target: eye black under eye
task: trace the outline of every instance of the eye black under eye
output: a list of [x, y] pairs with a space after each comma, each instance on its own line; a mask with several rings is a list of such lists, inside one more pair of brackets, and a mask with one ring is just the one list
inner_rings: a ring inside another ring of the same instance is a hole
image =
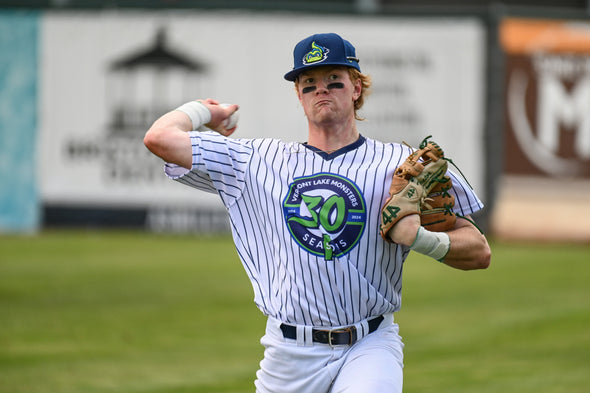
[[344, 84], [340, 82], [334, 82], [327, 85], [328, 90], [329, 89], [340, 89], [344, 88]]
[[302, 92], [303, 94], [312, 92], [316, 90], [316, 86], [307, 86], [302, 88]]

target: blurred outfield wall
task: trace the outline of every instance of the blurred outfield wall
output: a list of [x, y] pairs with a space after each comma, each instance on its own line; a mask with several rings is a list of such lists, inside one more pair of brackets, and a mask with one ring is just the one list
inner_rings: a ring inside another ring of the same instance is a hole
[[[162, 163], [143, 147], [142, 136], [155, 118], [189, 99], [211, 97], [241, 105], [241, 120], [235, 138], [269, 137], [305, 141], [306, 123], [291, 84], [281, 78], [292, 66], [292, 48], [299, 39], [316, 32], [335, 31], [356, 44], [362, 70], [372, 76], [374, 89], [361, 113], [368, 119], [358, 125], [363, 135], [386, 141], [405, 141], [416, 146], [422, 138], [432, 133], [463, 171], [487, 206], [482, 218], [485, 224], [491, 214], [491, 229], [507, 238], [590, 240], [590, 228], [583, 218], [590, 213], [579, 209], [590, 196], [590, 110], [590, 49], [590, 27], [578, 12], [560, 20], [529, 12], [517, 19], [501, 12], [475, 15], [336, 15], [236, 10], [193, 10], [0, 12], [0, 68], [1, 152], [0, 230], [32, 230], [44, 225], [132, 226], [158, 231], [227, 231], [226, 215], [216, 195], [194, 192], [163, 177]], [[566, 187], [571, 196], [558, 207], [549, 207]], [[553, 231], [542, 231], [548, 221]]]
[[39, 19], [38, 83], [39, 123], [37, 129], [39, 155], [36, 170], [41, 203], [48, 219], [83, 224], [83, 218], [144, 226], [156, 230], [189, 230], [201, 224], [204, 214], [207, 225], [224, 225], [215, 215], [207, 217], [209, 212], [223, 209], [216, 196], [190, 190], [166, 179], [162, 172], [162, 163], [143, 147], [142, 138], [149, 125], [160, 115], [186, 101], [197, 98], [212, 97], [241, 106], [241, 118], [235, 138], [270, 137], [302, 141], [307, 138], [307, 125], [291, 83], [284, 81], [283, 74], [292, 68], [292, 47], [301, 39], [316, 32], [335, 31], [354, 43], [364, 72], [373, 76], [374, 89], [362, 113], [368, 120], [359, 124], [362, 135], [386, 141], [405, 141], [416, 146], [426, 136], [432, 134], [461, 167], [479, 193], [484, 195], [483, 170], [484, 94], [485, 28], [477, 18], [408, 18], [304, 15], [300, 14], [223, 11], [110, 11], [106, 12], [44, 12]]

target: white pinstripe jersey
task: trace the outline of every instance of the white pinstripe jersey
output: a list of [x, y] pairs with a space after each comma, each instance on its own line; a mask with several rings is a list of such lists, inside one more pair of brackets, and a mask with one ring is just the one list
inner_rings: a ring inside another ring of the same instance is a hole
[[[184, 184], [209, 192], [217, 192], [228, 210], [234, 241], [240, 258], [253, 286], [256, 304], [263, 313], [287, 323], [320, 327], [349, 325], [370, 317], [399, 310], [401, 303], [402, 273], [403, 264], [410, 248], [386, 242], [379, 236], [380, 210], [387, 197], [393, 172], [411, 152], [408, 147], [394, 143], [385, 143], [362, 137], [355, 143], [329, 155], [303, 144], [272, 139], [230, 139], [213, 132], [190, 132], [194, 165], [190, 171], [172, 164], [166, 164], [166, 175]], [[484, 206], [464, 180], [449, 171], [453, 179], [456, 211], [463, 215], [471, 214]]]

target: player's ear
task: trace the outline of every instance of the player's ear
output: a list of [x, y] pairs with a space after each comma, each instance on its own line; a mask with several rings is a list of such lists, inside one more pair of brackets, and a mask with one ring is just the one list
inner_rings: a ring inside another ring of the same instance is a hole
[[359, 78], [357, 78], [353, 83], [354, 88], [353, 95], [353, 101], [355, 101], [361, 96], [362, 88], [362, 80]]

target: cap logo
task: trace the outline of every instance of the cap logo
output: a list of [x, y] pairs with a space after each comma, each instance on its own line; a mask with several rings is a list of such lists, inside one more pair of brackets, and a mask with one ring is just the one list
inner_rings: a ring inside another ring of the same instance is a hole
[[312, 49], [303, 57], [303, 64], [311, 64], [323, 61], [327, 58], [327, 54], [329, 53], [329, 49], [321, 46], [317, 45], [314, 40], [311, 45]]

